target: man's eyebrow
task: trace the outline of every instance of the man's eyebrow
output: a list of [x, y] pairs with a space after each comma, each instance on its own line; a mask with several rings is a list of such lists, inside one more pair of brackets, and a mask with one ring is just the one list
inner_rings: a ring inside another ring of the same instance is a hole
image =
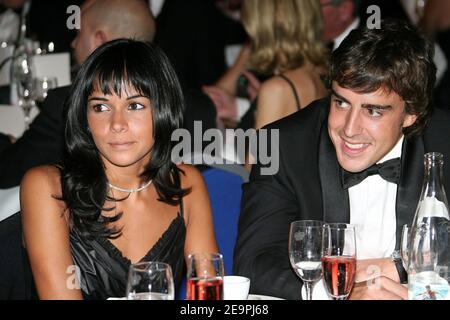
[[386, 110], [391, 110], [392, 108], [392, 106], [390, 105], [385, 105], [369, 104], [364, 104], [360, 107], [368, 109]]
[[[369, 109], [367, 108], [373, 109], [384, 110], [388, 110], [392, 109], [392, 106], [390, 105], [386, 105], [372, 104], [368, 103], [366, 104], [362, 104], [362, 106], [360, 107], [364, 108]], [[332, 89], [331, 88], [331, 93], [339, 99], [345, 102], [350, 104], [350, 102], [342, 96], [338, 94]]]
[[339, 99], [345, 102], [346, 103], [350, 104], [350, 103], [347, 99], [342, 96], [338, 94], [332, 89], [331, 90], [331, 94], [338, 98]]
[[102, 97], [92, 97], [88, 99], [88, 102], [92, 100], [109, 101], [107, 100], [109, 99]]

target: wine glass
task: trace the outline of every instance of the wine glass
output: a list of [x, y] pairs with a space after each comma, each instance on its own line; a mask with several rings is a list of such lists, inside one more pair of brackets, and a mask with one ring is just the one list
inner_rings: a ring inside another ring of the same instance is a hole
[[57, 87], [57, 78], [55, 77], [41, 77], [39, 78], [37, 77], [33, 79], [33, 98], [36, 104], [39, 106], [41, 105], [47, 96], [48, 91]]
[[19, 100], [19, 104], [24, 112], [25, 122], [25, 129], [28, 129], [30, 120], [30, 112], [34, 105], [33, 96], [33, 73], [32, 56], [28, 50], [28, 48], [23, 49], [25, 50], [13, 57], [13, 64], [12, 83], [16, 88], [17, 96]]
[[406, 224], [404, 226], [403, 224], [400, 242], [400, 254], [402, 261], [403, 266], [405, 270], [408, 270], [409, 255], [409, 251], [410, 231], [410, 226]]
[[304, 284], [306, 292], [306, 300], [312, 300], [312, 293], [314, 285], [322, 277], [322, 266], [321, 262], [322, 252], [322, 244], [323, 222], [321, 221], [309, 220], [302, 220], [298, 221], [295, 221], [290, 224], [289, 243], [289, 256], [291, 265]]
[[223, 287], [224, 267], [222, 254], [218, 253], [197, 253], [188, 255], [187, 278], [187, 300], [223, 300]]
[[171, 268], [168, 264], [160, 262], [151, 262], [144, 262], [132, 264], [129, 269], [128, 279], [126, 291], [126, 296], [128, 300], [174, 300], [174, 282]]
[[331, 223], [324, 226], [323, 239], [323, 254], [322, 261], [324, 282], [329, 296], [334, 300], [346, 300], [351, 291], [354, 283], [356, 271], [356, 251], [355, 228], [351, 224], [337, 223]]

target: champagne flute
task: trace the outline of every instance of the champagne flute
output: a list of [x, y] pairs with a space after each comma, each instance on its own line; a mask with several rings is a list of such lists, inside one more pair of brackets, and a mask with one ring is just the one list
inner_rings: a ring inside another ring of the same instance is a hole
[[13, 68], [13, 72], [11, 81], [16, 88], [17, 95], [19, 99], [19, 104], [24, 112], [25, 122], [25, 129], [28, 129], [30, 120], [30, 113], [33, 106], [34, 106], [34, 102], [32, 98], [33, 94], [33, 74], [32, 55], [26, 50], [14, 57], [12, 63], [14, 64]]
[[197, 253], [188, 255], [187, 278], [187, 300], [223, 300], [223, 287], [224, 267], [222, 254], [216, 253]]
[[289, 245], [289, 256], [291, 265], [298, 276], [304, 282], [306, 293], [306, 300], [312, 300], [312, 293], [314, 285], [322, 277], [322, 266], [321, 262], [322, 252], [322, 245], [323, 221], [308, 220], [301, 220], [299, 221], [295, 221], [290, 224]]
[[345, 300], [349, 295], [353, 287], [356, 271], [356, 243], [354, 226], [342, 223], [331, 223], [324, 226], [323, 239], [323, 248], [324, 250], [322, 260], [323, 272], [324, 280], [328, 294], [334, 300]]
[[174, 282], [171, 268], [168, 264], [160, 262], [151, 262], [144, 262], [132, 264], [129, 269], [128, 279], [126, 291], [126, 296], [128, 300], [174, 300]]

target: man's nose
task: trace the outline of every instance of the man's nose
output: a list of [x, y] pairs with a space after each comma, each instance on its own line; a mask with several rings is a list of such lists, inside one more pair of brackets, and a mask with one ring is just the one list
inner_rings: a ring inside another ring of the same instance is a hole
[[361, 133], [362, 131], [362, 121], [360, 111], [361, 110], [353, 109], [347, 114], [344, 128], [344, 132], [347, 137], [352, 137], [357, 135]]

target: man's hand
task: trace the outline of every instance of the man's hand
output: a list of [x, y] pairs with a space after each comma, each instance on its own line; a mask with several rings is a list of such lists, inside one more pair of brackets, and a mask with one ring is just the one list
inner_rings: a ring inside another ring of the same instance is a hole
[[394, 263], [390, 258], [381, 258], [379, 259], [372, 259], [358, 260], [357, 262], [355, 282], [361, 282], [383, 276], [392, 280], [396, 282], [400, 281], [398, 273]]
[[210, 97], [214, 104], [216, 108], [217, 116], [219, 118], [223, 121], [237, 121], [237, 105], [235, 97], [229, 94], [224, 90], [218, 87], [214, 86], [203, 86], [202, 88], [204, 93]]
[[382, 276], [371, 280], [361, 282], [355, 284], [349, 298], [351, 300], [406, 300], [408, 297], [408, 291], [406, 287], [401, 284], [390, 279]]
[[249, 99], [253, 102], [256, 98], [259, 92], [261, 85], [261, 83], [251, 72], [247, 71], [243, 71], [242, 75], [248, 80], [247, 92]]

